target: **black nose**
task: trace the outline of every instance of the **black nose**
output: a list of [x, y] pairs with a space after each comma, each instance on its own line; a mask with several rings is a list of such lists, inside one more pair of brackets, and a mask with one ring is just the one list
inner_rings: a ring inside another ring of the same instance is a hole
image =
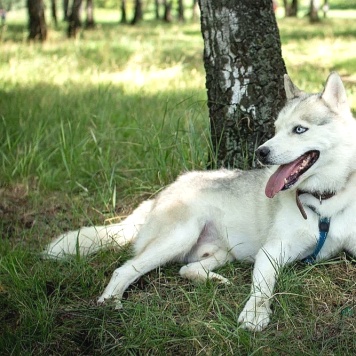
[[256, 154], [260, 161], [263, 163], [266, 159], [270, 152], [270, 149], [268, 147], [264, 146], [261, 146], [263, 147], [259, 147], [256, 151]]

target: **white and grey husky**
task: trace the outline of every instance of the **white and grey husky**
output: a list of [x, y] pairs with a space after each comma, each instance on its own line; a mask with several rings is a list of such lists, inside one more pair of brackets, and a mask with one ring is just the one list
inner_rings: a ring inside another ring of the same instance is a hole
[[118, 308], [124, 292], [128, 286], [141, 276], [157, 267], [173, 261], [181, 262], [180, 275], [191, 280], [215, 279], [226, 284], [227, 279], [212, 271], [230, 261], [237, 260], [254, 261], [251, 295], [238, 319], [246, 329], [261, 330], [270, 322], [270, 304], [279, 269], [287, 263], [308, 258], [309, 261], [329, 258], [343, 249], [356, 256], [356, 123], [351, 114], [343, 84], [337, 73], [331, 73], [321, 94], [308, 94], [301, 91], [285, 75], [285, 89], [288, 101], [275, 122], [276, 135], [256, 150], [261, 163], [273, 167], [253, 171], [223, 170], [185, 173], [153, 199], [143, 202], [130, 216], [120, 223], [114, 225], [87, 227], [63, 234], [47, 246], [45, 255], [55, 258], [62, 258], [68, 254], [90, 254], [104, 247], [134, 242], [134, 257], [116, 270], [98, 302], [102, 303], [113, 298]]

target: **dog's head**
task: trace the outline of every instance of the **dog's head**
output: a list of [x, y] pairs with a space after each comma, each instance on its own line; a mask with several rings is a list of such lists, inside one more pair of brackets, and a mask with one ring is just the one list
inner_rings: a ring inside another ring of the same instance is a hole
[[[265, 191], [266, 195], [271, 198], [280, 191], [299, 186], [304, 189], [317, 190], [322, 178], [324, 190], [325, 184], [329, 185], [326, 189], [336, 189], [337, 182], [342, 171], [346, 169], [350, 158], [350, 150], [354, 154], [355, 149], [348, 149], [355, 146], [356, 134], [355, 121], [352, 117], [348, 103], [345, 90], [341, 79], [337, 73], [331, 73], [321, 94], [308, 94], [298, 89], [292, 82], [289, 77], [285, 74], [284, 82], [287, 99], [285, 107], [281, 110], [275, 123], [276, 135], [258, 148], [256, 152], [261, 163], [268, 165], [280, 165], [267, 182]], [[329, 178], [325, 183], [325, 176]]]

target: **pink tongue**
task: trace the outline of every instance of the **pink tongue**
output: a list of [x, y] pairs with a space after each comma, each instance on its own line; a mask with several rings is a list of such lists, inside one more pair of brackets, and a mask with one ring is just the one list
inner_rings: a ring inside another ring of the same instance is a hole
[[270, 198], [272, 198], [281, 190], [282, 190], [285, 185], [285, 179], [288, 179], [297, 169], [300, 164], [300, 158], [295, 161], [288, 164], [282, 165], [278, 168], [276, 172], [270, 177], [266, 185], [265, 192], [266, 196]]

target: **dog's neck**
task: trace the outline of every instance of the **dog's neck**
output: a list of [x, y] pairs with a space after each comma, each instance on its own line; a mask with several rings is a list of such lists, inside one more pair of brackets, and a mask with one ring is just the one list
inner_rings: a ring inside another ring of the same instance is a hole
[[299, 198], [300, 195], [303, 194], [309, 194], [313, 196], [317, 199], [318, 199], [321, 205], [323, 201], [332, 198], [337, 193], [333, 192], [310, 192], [301, 190], [297, 190], [296, 193], [296, 203], [304, 219], [307, 219], [307, 215], [303, 206]]

